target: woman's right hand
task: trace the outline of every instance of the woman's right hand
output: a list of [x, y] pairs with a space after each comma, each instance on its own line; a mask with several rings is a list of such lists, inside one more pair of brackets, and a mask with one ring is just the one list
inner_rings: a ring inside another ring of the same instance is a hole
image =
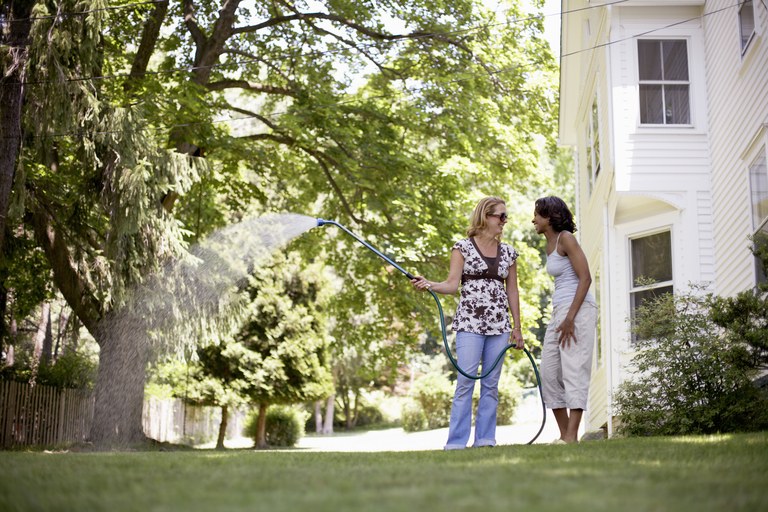
[[410, 281], [416, 290], [422, 291], [427, 290], [431, 290], [433, 284], [422, 276], [417, 276]]

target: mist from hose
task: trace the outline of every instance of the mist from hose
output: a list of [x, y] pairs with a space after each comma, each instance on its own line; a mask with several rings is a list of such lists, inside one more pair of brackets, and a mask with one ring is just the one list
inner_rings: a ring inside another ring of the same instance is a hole
[[146, 364], [160, 354], [191, 349], [202, 339], [235, 330], [238, 325], [238, 309], [241, 295], [238, 291], [253, 268], [267, 260], [274, 251], [317, 225], [316, 218], [294, 214], [272, 214], [264, 216], [255, 216], [218, 230], [190, 248], [188, 255], [168, 263], [129, 292], [125, 306], [105, 316], [96, 329], [101, 350], [96, 387], [95, 415], [91, 435], [95, 443], [113, 444], [113, 440], [141, 441], [143, 434], [135, 427], [141, 424], [141, 410]]

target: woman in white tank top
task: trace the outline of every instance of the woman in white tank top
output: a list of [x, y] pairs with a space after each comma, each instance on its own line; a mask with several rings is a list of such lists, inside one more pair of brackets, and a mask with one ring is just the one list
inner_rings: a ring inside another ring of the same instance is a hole
[[552, 409], [560, 431], [560, 437], [555, 443], [572, 443], [578, 441], [578, 431], [582, 416], [587, 404], [597, 313], [596, 303], [589, 289], [592, 281], [587, 260], [574, 234], [576, 229], [572, 214], [563, 200], [557, 197], [551, 196], [536, 200], [533, 222], [536, 231], [547, 238], [547, 271], [555, 278], [555, 288], [552, 298], [552, 315], [546, 331], [542, 352], [541, 374], [543, 399], [547, 407]]

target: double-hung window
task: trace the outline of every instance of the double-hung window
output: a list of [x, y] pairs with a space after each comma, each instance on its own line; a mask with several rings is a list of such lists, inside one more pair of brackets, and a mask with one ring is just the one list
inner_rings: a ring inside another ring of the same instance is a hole
[[690, 106], [690, 88], [687, 41], [683, 39], [640, 39], [638, 43], [638, 57], [640, 118], [641, 124], [672, 125], [691, 124]]
[[755, 30], [755, 18], [754, 13], [753, 0], [746, 0], [741, 2], [738, 13], [740, 34], [740, 42], [742, 54], [744, 54], [754, 36]]
[[630, 288], [630, 302], [631, 314], [634, 322], [636, 310], [645, 302], [666, 293], [673, 293], [673, 272], [671, 242], [671, 231], [667, 230], [630, 239], [631, 274], [632, 282]]

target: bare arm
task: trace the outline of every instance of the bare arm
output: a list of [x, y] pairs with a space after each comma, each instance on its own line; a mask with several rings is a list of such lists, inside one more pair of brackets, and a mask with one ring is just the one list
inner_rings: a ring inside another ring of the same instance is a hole
[[422, 276], [416, 276], [412, 281], [414, 287], [418, 290], [423, 290], [430, 289], [436, 293], [447, 294], [454, 294], [458, 289], [462, 274], [464, 262], [464, 257], [458, 249], [453, 249], [451, 255], [449, 272], [448, 276], [444, 281], [438, 282], [429, 281]]
[[592, 280], [586, 257], [574, 235], [569, 232], [564, 232], [561, 236], [561, 244], [574, 269], [579, 281], [574, 298], [565, 319], [556, 330], [560, 333], [559, 340], [563, 347], [569, 347], [571, 339], [576, 342], [574, 331], [574, 320], [583, 303], [591, 285]]
[[509, 268], [509, 272], [506, 281], [506, 293], [510, 311], [513, 321], [513, 329], [510, 342], [514, 341], [517, 349], [522, 349], [524, 344], [521, 327], [519, 293], [517, 275], [517, 266], [515, 262]]

